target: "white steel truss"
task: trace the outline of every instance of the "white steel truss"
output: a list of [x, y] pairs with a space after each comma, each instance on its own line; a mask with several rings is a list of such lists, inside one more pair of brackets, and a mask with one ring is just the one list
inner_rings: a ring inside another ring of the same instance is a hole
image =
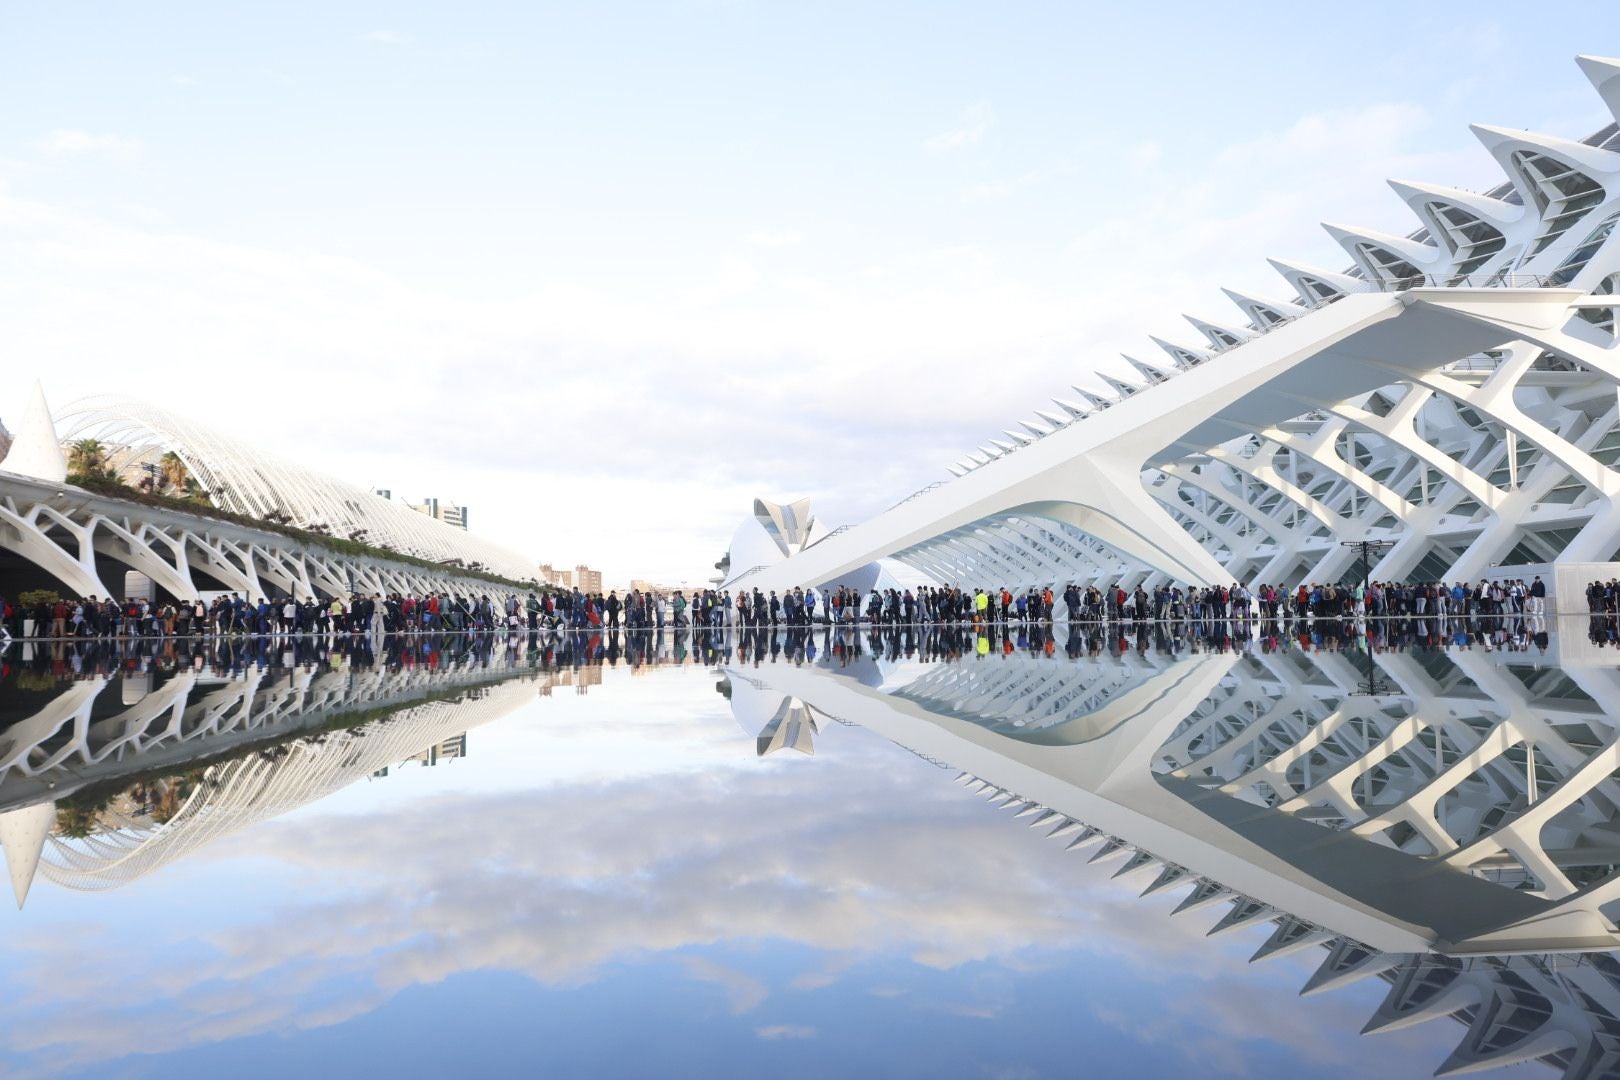
[[[1061, 398], [989, 451], [951, 466], [953, 477], [773, 567], [752, 569], [747, 586], [769, 589], [833, 581], [875, 558], [893, 557], [947, 583], [1016, 587], [1128, 583], [1149, 574], [1190, 584], [1334, 582], [1360, 576], [1344, 540], [1391, 539], [1372, 577], [1449, 581], [1544, 573], [1554, 576], [1559, 610], [1582, 609], [1577, 584], [1620, 561], [1620, 239], [1620, 123], [1578, 141], [1484, 126], [1473, 129], [1506, 177], [1484, 196], [1411, 181], [1390, 182], [1420, 227], [1406, 237], [1335, 225], [1326, 227], [1353, 262], [1343, 273], [1273, 260], [1296, 297], [1286, 301], [1226, 292], [1246, 320], [1238, 327], [1190, 317], [1208, 348], [1153, 339], [1170, 361], [1157, 366], [1127, 357], [1142, 382], [1108, 377], [1109, 394], [1080, 390], [1090, 409]], [[1088, 558], [993, 528], [1011, 519], [1059, 523], [1108, 554]], [[1620, 120], [1620, 61], [1582, 56], [1580, 66]]]
[[276, 532], [180, 511], [97, 495], [76, 487], [0, 473], [0, 548], [15, 552], [81, 596], [111, 597], [118, 595], [98, 570], [98, 557], [146, 575], [157, 588], [182, 604], [213, 590], [235, 591], [249, 600], [286, 594], [301, 599], [363, 595], [447, 593], [505, 598], [516, 589], [445, 566], [428, 566], [364, 554], [352, 554]]

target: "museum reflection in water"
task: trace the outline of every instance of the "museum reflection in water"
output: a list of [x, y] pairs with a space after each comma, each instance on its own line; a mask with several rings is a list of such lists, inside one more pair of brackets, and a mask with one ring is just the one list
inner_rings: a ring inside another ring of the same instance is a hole
[[1443, 1073], [1539, 1059], [1577, 1077], [1620, 1072], [1620, 738], [1620, 674], [1611, 626], [1583, 620], [1562, 625], [1320, 624], [1298, 634], [1273, 626], [1142, 626], [1125, 633], [943, 630], [621, 634], [11, 646], [0, 672], [0, 841], [19, 906], [39, 878], [72, 890], [108, 890], [155, 872], [218, 837], [314, 801], [402, 762], [464, 753], [468, 732], [545, 693], [586, 691], [605, 668], [706, 667], [759, 754], [811, 751], [828, 723], [860, 725], [939, 766], [1009, 820], [1142, 883], [1142, 893], [1181, 890], [1180, 912], [1206, 908], [1214, 933], [1269, 924], [1255, 960], [1310, 950], [1322, 957], [1305, 994], [1376, 977], [1389, 987], [1368, 1032], [1449, 1017], [1465, 1026]]

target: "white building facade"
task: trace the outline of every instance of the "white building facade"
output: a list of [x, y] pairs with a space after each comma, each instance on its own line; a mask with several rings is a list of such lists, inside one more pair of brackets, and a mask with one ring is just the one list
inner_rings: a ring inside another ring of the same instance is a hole
[[[1392, 543], [1372, 568], [1373, 579], [1436, 581], [1545, 577], [1557, 583], [1559, 608], [1584, 610], [1584, 582], [1620, 570], [1620, 364], [1615, 311], [1620, 299], [1620, 125], [1613, 123], [1581, 140], [1482, 126], [1472, 129], [1504, 173], [1502, 183], [1482, 194], [1420, 182], [1390, 181], [1417, 221], [1406, 236], [1328, 224], [1352, 265], [1336, 272], [1273, 259], [1286, 288], [1273, 297], [1226, 291], [1237, 313], [1226, 320], [1187, 317], [1197, 341], [1152, 340], [1151, 360], [1128, 357], [1134, 379], [1100, 376], [1108, 391], [1077, 387], [949, 465], [952, 479], [925, 487], [876, 517], [761, 570], [734, 559], [726, 585], [770, 588], [824, 583], [876, 558], [895, 558], [943, 583], [1017, 587], [1086, 583], [1283, 584], [1360, 580], [1359, 554], [1344, 542], [1378, 538]], [[1613, 114], [1620, 119], [1620, 61], [1581, 56], [1579, 65]]]

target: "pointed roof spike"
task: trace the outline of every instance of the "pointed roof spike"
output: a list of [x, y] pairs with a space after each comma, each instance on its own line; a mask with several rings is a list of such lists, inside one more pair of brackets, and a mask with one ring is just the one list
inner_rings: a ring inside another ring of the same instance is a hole
[[1513, 169], [1507, 167], [1508, 158], [1515, 150], [1528, 149], [1563, 161], [1569, 166], [1596, 174], [1611, 173], [1620, 168], [1620, 154], [1576, 141], [1539, 133], [1484, 124], [1471, 124], [1470, 129], [1488, 150], [1518, 183]]
[[1372, 287], [1366, 282], [1339, 272], [1324, 270], [1311, 265], [1271, 258], [1267, 261], [1290, 285], [1306, 303], [1306, 307], [1317, 307], [1324, 299], [1318, 296], [1301, 281], [1306, 278], [1317, 281], [1341, 294], [1347, 294], [1370, 291]]
[[1046, 835], [1050, 839], [1056, 839], [1069, 835], [1075, 831], [1083, 829], [1084, 825], [1080, 822], [1069, 819], [1064, 819], [1066, 820]]
[[1127, 847], [1124, 841], [1114, 837], [1108, 837], [1095, 853], [1088, 858], [1087, 863], [1095, 863], [1111, 856], [1123, 850]]
[[1579, 55], [1576, 59], [1583, 72], [1602, 98], [1616, 121], [1620, 123], [1620, 60], [1590, 55]]
[[1299, 992], [1301, 996], [1309, 996], [1342, 987], [1396, 967], [1401, 961], [1400, 957], [1378, 951], [1353, 940], [1341, 937], [1329, 946], [1328, 955]]
[[1029, 827], [1032, 829], [1041, 827], [1050, 823], [1055, 819], [1063, 818], [1064, 816], [1055, 811], [1048, 810], [1043, 814], [1030, 823]]
[[1334, 936], [1330, 931], [1321, 930], [1291, 915], [1279, 920], [1273, 933], [1249, 959], [1253, 963], [1288, 955], [1329, 940]]
[[1362, 249], [1362, 245], [1372, 245], [1385, 250], [1408, 263], [1420, 273], [1442, 262], [1445, 252], [1433, 242], [1421, 243], [1405, 238], [1369, 229], [1323, 222], [1322, 227], [1351, 257], [1371, 282], [1387, 278], [1387, 271], [1369, 259]]
[[973, 778], [970, 773], [964, 771], [959, 773], [953, 782], [959, 784], [966, 783]]
[[1042, 425], [1025, 420], [1018, 421], [1024, 429], [1038, 438], [1043, 437], [1051, 433], [1051, 430]]
[[968, 455], [968, 460], [972, 461], [976, 467], [986, 464], [992, 459], [990, 455], [970, 452]]
[[1102, 835], [1098, 830], [1087, 827], [1065, 847], [1065, 851], [1072, 851], [1096, 839]]
[[[1505, 1009], [1480, 1008], [1463, 1041], [1433, 1074], [1437, 1079], [1496, 1069], [1537, 1060], [1561, 1050], [1575, 1049], [1579, 1045], [1576, 1034], [1558, 1027], [1550, 1017], [1531, 1031], [1505, 1041], [1502, 1045], [1490, 1047], [1491, 1035], [1503, 1029], [1499, 1022]], [[1518, 1034], [1509, 1027], [1509, 1034]]]
[[1054, 430], [1062, 427], [1070, 422], [1070, 417], [1056, 414], [1049, 411], [1037, 408], [1035, 411], [1037, 416], [1050, 425]]
[[51, 800], [0, 814], [0, 850], [3, 850], [14, 894], [19, 910], [23, 907], [38, 869], [45, 842], [56, 822], [56, 803]]
[[1096, 410], [1103, 410], [1112, 406], [1114, 402], [1090, 391], [1082, 390], [1079, 392], [1093, 405]]
[[67, 462], [40, 382], [36, 380], [7, 454], [0, 462], [0, 470], [35, 479], [58, 484], [65, 482], [67, 475]]
[[1136, 393], [1142, 388], [1127, 381], [1102, 373], [1098, 373], [1100, 378], [1119, 394], [1122, 400]]
[[1406, 204], [1423, 220], [1423, 224], [1433, 232], [1431, 221], [1424, 219], [1421, 208], [1428, 203], [1434, 202], [1458, 207], [1499, 229], [1505, 229], [1523, 216], [1524, 208], [1507, 201], [1455, 188], [1413, 181], [1391, 179], [1386, 182]]
[[953, 464], [949, 464], [945, 467], [954, 477], [959, 478], [965, 475], [968, 470], [963, 469]]
[[[1401, 1029], [1450, 1015], [1462, 1004], [1473, 1002], [1477, 996], [1471, 984], [1456, 977], [1457, 968], [1452, 973], [1452, 977], [1435, 989], [1432, 985], [1419, 987], [1417, 982], [1437, 968], [1446, 966], [1445, 962], [1428, 955], [1407, 957], [1374, 1015], [1362, 1028], [1362, 1035]], [[1430, 995], [1418, 1004], [1412, 1004], [1412, 994], [1419, 989]]]
[[1031, 802], [1022, 810], [1015, 815], [1015, 819], [1020, 819], [1037, 813], [1050, 812], [1047, 808], [1037, 803]]
[[1214, 936], [1270, 917], [1276, 913], [1274, 909], [1259, 901], [1239, 896], [1235, 900], [1228, 912], [1207, 932], [1206, 936]]
[[1598, 178], [1607, 175], [1612, 186], [1614, 172], [1620, 168], [1620, 154], [1557, 137], [1488, 125], [1474, 124], [1469, 127], [1501, 168], [1526, 206], [1526, 212], [1544, 205], [1541, 187], [1514, 160], [1515, 152], [1526, 151], [1551, 159], [1576, 170], [1601, 183]]
[[1172, 915], [1194, 910], [1233, 895], [1230, 891], [1218, 883], [1205, 879], [1199, 879], [1193, 890], [1172, 911]]
[[1125, 354], [1121, 354], [1123, 358], [1151, 384], [1167, 381], [1170, 375], [1162, 370]]
[[1213, 349], [1218, 352], [1235, 346], [1256, 336], [1253, 331], [1232, 327], [1184, 314], [1183, 318], [1209, 340]]
[[1053, 402], [1074, 419], [1082, 419], [1089, 415], [1083, 407], [1067, 399], [1054, 397]]
[[1223, 287], [1222, 291], [1256, 326], [1263, 327], [1272, 325], [1271, 320], [1262, 317], [1259, 312], [1263, 309], [1285, 319], [1296, 317], [1307, 310], [1296, 301], [1276, 301]]
[[1016, 441], [1021, 445], [1031, 445], [1035, 440], [1030, 436], [1020, 432], [1009, 429], [1003, 429], [1005, 433]]
[[1170, 357], [1177, 368], [1187, 370], [1208, 360], [1212, 354], [1204, 350], [1181, 345], [1150, 334], [1150, 340]]
[[1157, 861], [1155, 857], [1146, 851], [1138, 850], [1117, 870], [1112, 874], [1110, 878], [1118, 878], [1143, 868]]
[[976, 449], [989, 459], [992, 460], [1001, 457], [1003, 452], [997, 449], [980, 444]]
[[1168, 887], [1184, 879], [1190, 873], [1184, 868], [1171, 864], [1167, 864], [1153, 881], [1139, 894], [1144, 897]]

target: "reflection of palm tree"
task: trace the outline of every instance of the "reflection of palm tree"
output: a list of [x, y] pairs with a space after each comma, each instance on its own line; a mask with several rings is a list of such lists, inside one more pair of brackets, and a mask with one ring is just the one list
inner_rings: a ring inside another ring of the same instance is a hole
[[163, 454], [159, 462], [160, 474], [166, 486], [173, 491], [182, 492], [186, 490], [190, 481], [189, 471], [185, 463], [177, 453], [170, 451]]
[[69, 471], [76, 474], [89, 476], [103, 474], [106, 470], [106, 450], [102, 443], [92, 438], [84, 438], [71, 443], [69, 457]]

